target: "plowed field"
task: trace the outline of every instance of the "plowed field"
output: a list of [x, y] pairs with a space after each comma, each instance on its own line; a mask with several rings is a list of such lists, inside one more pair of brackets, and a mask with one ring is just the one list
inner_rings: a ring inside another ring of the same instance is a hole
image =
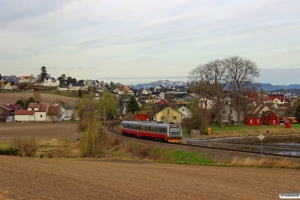
[[207, 166], [187, 165], [167, 164], [148, 162], [104, 160], [86, 160], [88, 159], [68, 160], [12, 157], [4, 156], [0, 156], [0, 199], [103, 199], [206, 199], [279, 199], [279, 192], [299, 192], [299, 171], [286, 169], [251, 168], [241, 167], [221, 167]]
[[[32, 92], [18, 92], [16, 93], [0, 93], [0, 104], [4, 104], [8, 103], [13, 104], [17, 102], [18, 100], [22, 100], [24, 99], [26, 100], [34, 95], [33, 94]], [[67, 97], [58, 95], [43, 93], [41, 93], [42, 102], [45, 103], [50, 103], [50, 104], [54, 103], [54, 101], [60, 100], [66, 103], [72, 103], [76, 102], [76, 98], [71, 97]]]

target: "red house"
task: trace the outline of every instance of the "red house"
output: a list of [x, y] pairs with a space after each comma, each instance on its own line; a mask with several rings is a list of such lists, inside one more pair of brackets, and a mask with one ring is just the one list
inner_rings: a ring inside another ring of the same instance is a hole
[[165, 105], [163, 106], [169, 105], [169, 101], [166, 99], [161, 99], [158, 103], [158, 105]]
[[271, 111], [266, 111], [268, 112], [264, 112], [262, 116], [263, 122], [266, 125], [279, 125], [279, 117], [275, 112]]
[[257, 115], [249, 114], [251, 115], [247, 115], [246, 118], [246, 125], [249, 126], [261, 126], [262, 124], [262, 119], [261, 115]]
[[149, 116], [147, 112], [136, 112], [135, 116], [136, 114], [136, 120], [141, 121], [145, 121], [149, 120]]

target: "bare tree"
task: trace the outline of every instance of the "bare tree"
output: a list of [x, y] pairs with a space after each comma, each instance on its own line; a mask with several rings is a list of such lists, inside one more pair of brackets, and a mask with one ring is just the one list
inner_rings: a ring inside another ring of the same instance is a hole
[[255, 78], [259, 77], [260, 73], [259, 68], [258, 68], [256, 63], [250, 60], [236, 56], [227, 58], [223, 61], [223, 65], [224, 65], [229, 76], [229, 80], [228, 84], [233, 98], [234, 105], [236, 106], [237, 110], [238, 124], [241, 124], [241, 114], [243, 109], [243, 105], [245, 108], [245, 98], [242, 96], [245, 94], [257, 89], [258, 85], [259, 84], [255, 83]]
[[[189, 77], [192, 87], [196, 88], [195, 92], [196, 90], [201, 95], [204, 100], [209, 96], [215, 99], [216, 113], [213, 113], [217, 116], [219, 124], [222, 126], [222, 116], [220, 112], [223, 108], [224, 89], [229, 80], [229, 76], [225, 67], [222, 61], [217, 59], [208, 63], [204, 65], [200, 65], [190, 72]], [[207, 107], [205, 102], [204, 110], [206, 118], [211, 116], [206, 112], [208, 112]]]

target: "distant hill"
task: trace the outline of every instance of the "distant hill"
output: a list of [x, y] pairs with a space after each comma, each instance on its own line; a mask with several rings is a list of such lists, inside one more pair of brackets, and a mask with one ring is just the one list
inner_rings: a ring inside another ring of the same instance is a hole
[[[133, 88], [135, 89], [155, 87], [161, 85], [165, 87], [178, 86], [182, 86], [186, 85], [186, 83], [181, 81], [162, 80], [160, 80], [152, 82], [134, 85]], [[273, 85], [269, 83], [261, 83], [260, 85], [264, 90], [268, 91], [283, 90], [296, 89], [300, 89], [300, 84], [281, 85]]]
[[177, 81], [163, 80], [159, 80], [157, 81], [156, 81], [148, 83], [138, 84], [133, 86], [134, 89], [147, 88], [153, 87], [153, 88], [157, 86], [161, 85], [165, 87], [179, 86], [183, 86], [187, 84], [185, 82]]
[[269, 83], [263, 83], [265, 84], [261, 84], [261, 86], [264, 90], [269, 91], [279, 90], [281, 89], [285, 90], [290, 89], [300, 89], [300, 84], [296, 84], [284, 85], [273, 85]]

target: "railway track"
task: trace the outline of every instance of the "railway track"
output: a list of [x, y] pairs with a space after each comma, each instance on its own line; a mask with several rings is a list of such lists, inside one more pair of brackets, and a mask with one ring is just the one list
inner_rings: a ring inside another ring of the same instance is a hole
[[[169, 145], [186, 146], [199, 148], [210, 149], [225, 151], [239, 152], [243, 153], [256, 154], [261, 154], [261, 152], [255, 151], [243, 150], [239, 149], [225, 148], [209, 146], [199, 145], [192, 144], [174, 143], [168, 143], [164, 141], [154, 140], [157, 142], [162, 142]], [[113, 122], [115, 123], [111, 123], [108, 127], [108, 130], [112, 133], [116, 134], [123, 137], [129, 137], [122, 135], [118, 130], [117, 132], [114, 128], [121, 123], [119, 122]], [[275, 156], [277, 157], [296, 158], [300, 158], [300, 156], [292, 155], [280, 154], [264, 152], [263, 155]], [[135, 138], [138, 139], [140, 138]]]

